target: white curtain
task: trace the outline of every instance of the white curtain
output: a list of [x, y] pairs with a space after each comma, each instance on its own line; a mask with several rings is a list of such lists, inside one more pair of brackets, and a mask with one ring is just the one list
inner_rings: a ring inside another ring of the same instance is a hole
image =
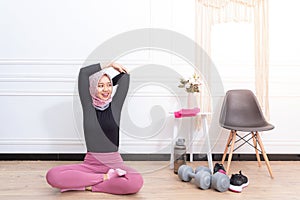
[[[267, 119], [269, 116], [268, 84], [269, 68], [269, 39], [268, 16], [268, 0], [195, 0], [196, 10], [196, 43], [207, 53], [210, 58], [211, 54], [211, 29], [214, 24], [217, 24], [229, 22], [251, 22], [254, 24], [255, 38], [255, 81], [256, 95]], [[209, 81], [210, 68], [209, 64], [210, 64], [203, 52], [196, 52], [198, 56], [196, 56], [196, 63], [202, 73], [206, 75], [205, 78]], [[210, 108], [210, 103], [205, 94], [204, 95], [204, 107], [208, 109]]]

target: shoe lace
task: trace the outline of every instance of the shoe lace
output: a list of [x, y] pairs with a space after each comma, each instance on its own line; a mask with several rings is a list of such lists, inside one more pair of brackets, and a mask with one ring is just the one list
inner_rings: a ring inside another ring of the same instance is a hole
[[248, 178], [244, 175], [242, 173], [240, 169], [239, 174], [237, 174], [242, 180], [247, 182], [248, 180]]

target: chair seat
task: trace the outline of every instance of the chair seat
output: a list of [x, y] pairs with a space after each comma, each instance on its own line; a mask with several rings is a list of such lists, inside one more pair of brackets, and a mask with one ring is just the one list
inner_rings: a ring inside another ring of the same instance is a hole
[[230, 130], [242, 131], [247, 132], [254, 132], [258, 131], [258, 132], [262, 131], [266, 131], [274, 129], [274, 126], [272, 124], [266, 123], [261, 126], [257, 127], [258, 126], [234, 126], [226, 125], [222, 125], [222, 127]]

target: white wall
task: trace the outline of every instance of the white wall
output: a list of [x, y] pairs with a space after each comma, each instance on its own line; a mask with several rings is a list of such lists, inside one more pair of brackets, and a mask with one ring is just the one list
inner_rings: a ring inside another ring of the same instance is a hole
[[[63, 1], [13, 0], [1, 0], [0, 5], [0, 22], [1, 26], [0, 37], [0, 118], [1, 123], [0, 132], [0, 153], [80, 153], [85, 152], [84, 143], [78, 122], [80, 117], [74, 110], [78, 104], [73, 100], [77, 98], [75, 87], [78, 71], [89, 55], [95, 48], [113, 36], [138, 28], [161, 28], [173, 30], [194, 39], [195, 30], [194, 23], [194, 1], [168, 0], [164, 1], [154, 0], [132, 0], [124, 1], [118, 0], [106, 1], [86, 0]], [[299, 82], [297, 75], [300, 70], [299, 66], [300, 58], [296, 55], [299, 50], [298, 30], [296, 21], [299, 17], [296, 8], [299, 1], [289, 0], [283, 5], [276, 1], [270, 1], [270, 91], [271, 121], [277, 128], [263, 135], [266, 150], [270, 153], [300, 153], [300, 140], [298, 136], [297, 114], [300, 109], [298, 102], [299, 98]], [[254, 89], [253, 50], [253, 45], [252, 25], [246, 24], [241, 25], [227, 24], [214, 27], [212, 41], [213, 54], [212, 58], [221, 76], [225, 89], [238, 88]], [[162, 127], [154, 127], [159, 133], [142, 138], [138, 132], [127, 134], [122, 131], [120, 151], [130, 153], [165, 153], [170, 149], [169, 142], [172, 134], [173, 120], [167, 119]], [[159, 104], [167, 111], [176, 109], [178, 103], [169, 92], [155, 88], [144, 88], [132, 97], [131, 111], [130, 115], [133, 121], [141, 127], [146, 127], [151, 124], [150, 109], [152, 105]], [[191, 73], [192, 69], [185, 66], [186, 64], [165, 52], [155, 51], [142, 51], [133, 53], [119, 60], [123, 64], [131, 70], [145, 64], [161, 64], [171, 66], [177, 71], [185, 75]], [[213, 152], [222, 152], [227, 134], [225, 131], [220, 137], [220, 142], [216, 144]], [[245, 153], [252, 152], [247, 147], [239, 151]], [[200, 145], [195, 144], [196, 151], [201, 151]], [[186, 136], [183, 131], [181, 135]]]

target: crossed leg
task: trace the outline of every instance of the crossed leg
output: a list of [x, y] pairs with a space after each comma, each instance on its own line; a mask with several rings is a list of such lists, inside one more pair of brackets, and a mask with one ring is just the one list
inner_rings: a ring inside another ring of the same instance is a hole
[[113, 170], [111, 174], [107, 175], [111, 168], [99, 162], [96, 165], [95, 163], [91, 164], [85, 161], [81, 164], [75, 164], [58, 166], [53, 168], [49, 170], [46, 176], [47, 181], [52, 187], [59, 188], [63, 192], [71, 190], [84, 190], [89, 186], [93, 192], [102, 192], [114, 194], [130, 194], [137, 193], [141, 188], [143, 184], [143, 179], [141, 175], [133, 169], [123, 164], [118, 164], [118, 166], [114, 166], [126, 171], [126, 174], [124, 175], [117, 174], [117, 170]]

